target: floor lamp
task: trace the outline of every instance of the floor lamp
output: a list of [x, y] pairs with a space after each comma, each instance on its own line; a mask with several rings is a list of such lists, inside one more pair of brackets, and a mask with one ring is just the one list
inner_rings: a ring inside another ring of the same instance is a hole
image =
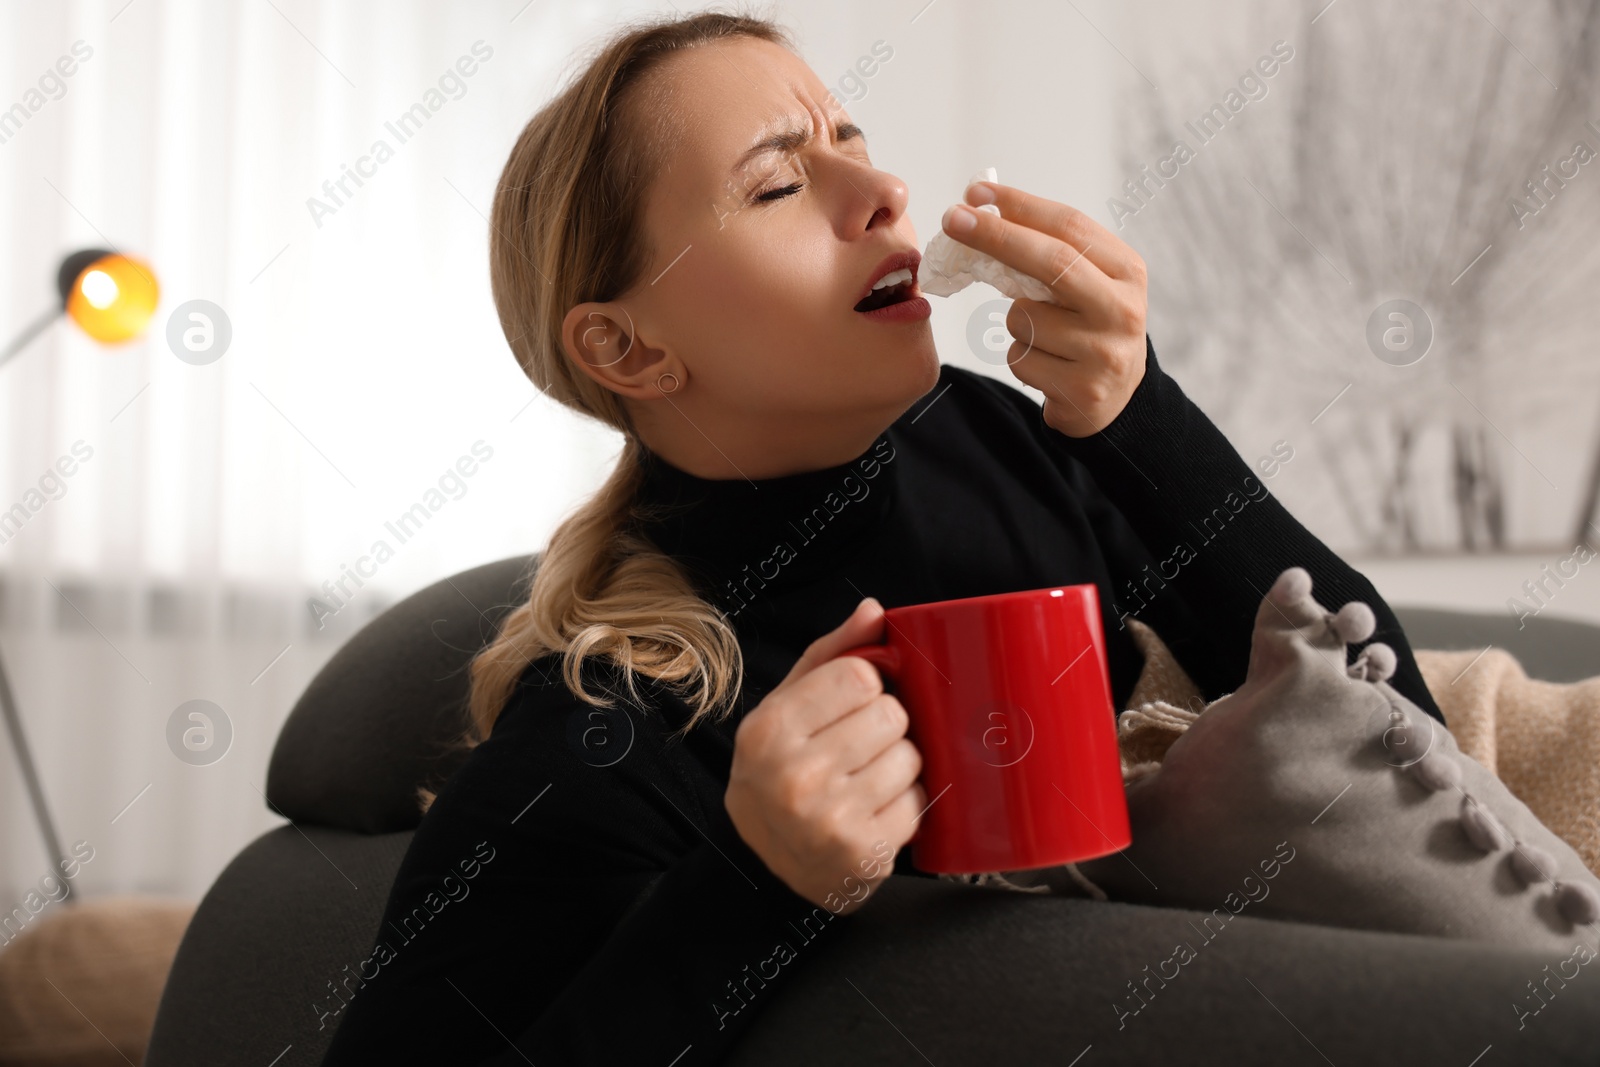
[[[119, 253], [102, 249], [87, 249], [71, 253], [62, 260], [57, 275], [58, 304], [29, 324], [0, 354], [0, 367], [9, 362], [61, 316], [67, 316], [96, 341], [115, 344], [139, 337], [151, 319], [160, 297], [158, 284], [149, 266]], [[4, 665], [0, 659], [0, 707], [45, 846], [58, 872], [65, 872], [67, 864], [32, 756]], [[71, 898], [71, 881], [63, 881], [66, 891], [63, 902]]]

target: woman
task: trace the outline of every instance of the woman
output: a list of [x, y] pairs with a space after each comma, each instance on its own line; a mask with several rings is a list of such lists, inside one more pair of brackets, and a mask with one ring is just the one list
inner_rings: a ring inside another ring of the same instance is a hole
[[495, 198], [491, 235], [493, 289], [507, 338], [528, 376], [550, 396], [623, 432], [625, 447], [612, 477], [553, 534], [530, 591], [471, 669], [475, 749], [428, 809], [395, 882], [373, 954], [355, 968], [327, 1062], [715, 1063], [808, 953], [890, 873], [917, 874], [904, 850], [927, 803], [904, 709], [865, 661], [836, 653], [883, 636], [884, 606], [1088, 581], [1100, 587], [1116, 707], [1122, 708], [1142, 665], [1123, 615], [1151, 624], [1210, 700], [1243, 681], [1254, 614], [1267, 587], [1287, 565], [1306, 566], [1326, 603], [1366, 600], [1401, 661], [1394, 686], [1438, 716], [1395, 618], [1374, 589], [1295, 521], [1158, 364], [1145, 330], [1145, 266], [1128, 246], [1078, 212], [1000, 184], [974, 185], [969, 203], [998, 202], [1002, 217], [953, 207], [945, 232], [1051, 284], [1062, 307], [1019, 299], [1009, 314], [1012, 374], [1046, 394], [1042, 408], [1010, 384], [939, 363], [915, 279], [917, 256], [904, 183], [872, 165], [864, 138], [776, 26], [744, 17], [704, 14], [622, 32], [521, 133]]

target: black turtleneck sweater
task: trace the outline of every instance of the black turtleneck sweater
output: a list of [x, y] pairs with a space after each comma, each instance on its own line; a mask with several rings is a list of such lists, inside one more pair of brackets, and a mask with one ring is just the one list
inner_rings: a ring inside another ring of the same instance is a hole
[[[586, 678], [621, 697], [614, 710], [593, 709], [567, 692], [554, 655], [533, 661], [488, 738], [443, 787], [404, 857], [373, 949], [347, 1007], [319, 1019], [339, 1028], [325, 1063], [650, 1064], [678, 1067], [716, 1063], [827, 931], [853, 920], [809, 903], [776, 877], [736, 833], [723, 805], [737, 721], [780, 681], [810, 641], [838, 625], [866, 595], [892, 606], [1091, 581], [1099, 588], [1115, 707], [1122, 709], [1143, 663], [1121, 620], [1125, 613], [1153, 626], [1209, 700], [1244, 681], [1254, 617], [1265, 591], [1285, 567], [1305, 566], [1324, 606], [1364, 599], [1400, 660], [1392, 685], [1442, 722], [1401, 630], [1374, 588], [1299, 524], [1159, 364], [1147, 341], [1146, 374], [1123, 413], [1099, 434], [1073, 440], [1045, 425], [1040, 405], [1010, 384], [945, 364], [938, 383], [855, 460], [827, 469], [753, 481], [699, 479], [648, 453], [640, 502], [659, 506], [642, 531], [688, 569], [703, 594], [730, 615], [745, 659], [742, 697], [733, 715], [670, 739], [690, 710], [667, 689], [643, 678], [635, 701], [616, 669], [589, 663]], [[895, 859], [895, 873], [917, 875], [909, 846]]]

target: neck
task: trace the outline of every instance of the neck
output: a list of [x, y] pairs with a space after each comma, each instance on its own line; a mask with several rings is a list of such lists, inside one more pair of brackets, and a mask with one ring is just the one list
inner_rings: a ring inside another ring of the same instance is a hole
[[647, 505], [643, 531], [659, 548], [700, 575], [705, 590], [733, 611], [752, 598], [762, 599], [770, 584], [784, 585], [801, 580], [847, 553], [878, 526], [895, 496], [896, 450], [888, 429], [842, 462], [814, 469], [763, 478], [706, 478], [683, 470], [646, 447], [644, 477], [637, 503]]
[[851, 412], [843, 414], [776, 419], [763, 413], [714, 420], [694, 413], [680, 400], [671, 407], [655, 404], [650, 412], [634, 422], [640, 441], [648, 451], [677, 470], [699, 479], [761, 481], [828, 469], [844, 465], [868, 452], [900, 412]]

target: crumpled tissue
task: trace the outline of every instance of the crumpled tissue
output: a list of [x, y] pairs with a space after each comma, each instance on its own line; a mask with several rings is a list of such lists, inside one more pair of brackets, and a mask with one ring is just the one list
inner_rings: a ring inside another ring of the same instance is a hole
[[[1046, 284], [950, 237], [941, 228], [928, 242], [918, 270], [917, 286], [925, 295], [950, 296], [976, 282], [986, 283], [1012, 299], [1026, 298], [1043, 302], [1059, 303]], [[987, 167], [968, 181], [997, 181], [996, 167]], [[975, 209], [999, 216], [1000, 212], [996, 205], [988, 204]]]

